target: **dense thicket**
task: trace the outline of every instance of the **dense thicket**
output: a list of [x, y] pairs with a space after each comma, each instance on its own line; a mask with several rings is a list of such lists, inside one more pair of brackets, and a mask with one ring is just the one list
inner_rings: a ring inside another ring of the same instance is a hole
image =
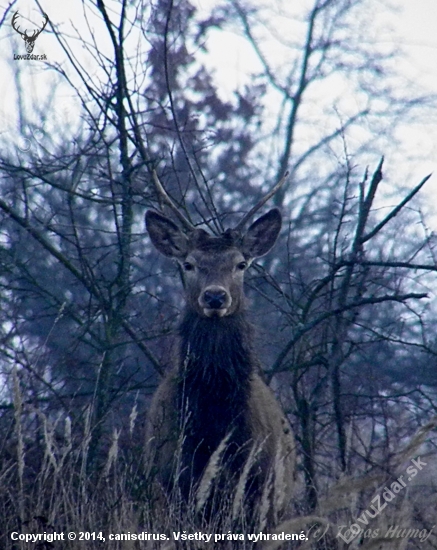
[[[268, 380], [277, 392], [296, 432], [299, 460], [296, 514], [333, 512], [323, 504], [337, 479], [352, 475], [391, 477], [397, 473], [411, 437], [436, 413], [437, 395], [435, 324], [435, 237], [422, 214], [420, 196], [423, 181], [382, 181], [382, 153], [390, 157], [398, 128], [427, 112], [431, 99], [406, 87], [396, 72], [397, 52], [376, 40], [377, 26], [369, 26], [376, 3], [369, 0], [316, 0], [302, 3], [294, 13], [232, 0], [216, 6], [208, 15], [185, 0], [149, 2], [83, 2], [82, 20], [74, 37], [52, 23], [51, 34], [65, 62], [14, 66], [19, 134], [2, 141], [0, 217], [0, 481], [1, 517], [28, 520], [34, 512], [51, 523], [72, 521], [57, 498], [64, 477], [78, 500], [106, 484], [110, 474], [117, 472], [117, 489], [103, 497], [110, 519], [118, 491], [134, 502], [142, 500], [141, 472], [137, 469], [143, 444], [142, 425], [150, 395], [168, 364], [174, 332], [183, 301], [177, 268], [153, 252], [143, 227], [146, 208], [160, 209], [151, 174], [155, 168], [168, 193], [190, 219], [216, 233], [233, 224], [288, 170], [287, 184], [271, 201], [282, 209], [286, 224], [274, 253], [253, 267], [247, 281], [253, 321], [258, 327], [259, 350]], [[257, 65], [233, 94], [223, 93], [208, 48], [210, 38], [223, 36], [223, 55], [234, 56], [222, 31], [238, 33], [252, 49]], [[358, 492], [343, 504], [349, 521], [365, 508], [372, 494]], [[435, 461], [435, 438], [422, 436], [411, 449]], [[427, 528], [430, 510], [413, 499], [410, 516]], [[383, 168], [399, 177], [389, 159]], [[424, 482], [432, 493], [430, 467]], [[14, 520], [5, 519], [3, 532], [10, 530]], [[41, 100], [38, 89], [52, 91]]]

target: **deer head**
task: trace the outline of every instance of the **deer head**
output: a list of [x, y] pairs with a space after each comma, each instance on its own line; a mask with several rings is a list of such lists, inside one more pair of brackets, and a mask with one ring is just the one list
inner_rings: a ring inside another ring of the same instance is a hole
[[204, 317], [223, 317], [239, 312], [244, 306], [243, 280], [245, 272], [253, 259], [263, 256], [273, 247], [281, 227], [281, 216], [279, 210], [274, 208], [258, 219], [251, 225], [245, 234], [229, 229], [216, 238], [202, 229], [195, 229], [187, 235], [168, 218], [154, 211], [148, 211], [146, 215], [146, 225], [153, 244], [163, 255], [176, 259], [181, 266], [184, 277], [188, 308]]
[[285, 176], [240, 222], [234, 229], [229, 229], [218, 236], [213, 236], [204, 230], [193, 226], [179, 211], [162, 187], [155, 173], [154, 178], [159, 193], [178, 218], [183, 230], [170, 219], [155, 211], [148, 211], [146, 215], [146, 225], [152, 242], [157, 250], [166, 256], [175, 259], [180, 264], [184, 279], [188, 308], [202, 317], [224, 317], [240, 312], [244, 306], [244, 296], [243, 285], [245, 272], [253, 260], [267, 254], [276, 241], [281, 227], [281, 214], [277, 208], [272, 209], [251, 224], [246, 233], [242, 233], [242, 228], [250, 216], [254, 214], [283, 183]]
[[44, 13], [42, 14], [44, 19], [41, 28], [29, 30], [32, 34], [28, 36], [28, 29], [26, 29], [22, 32], [20, 29], [20, 24], [22, 20], [25, 24], [29, 23], [16, 11], [12, 19], [12, 26], [15, 31], [20, 34], [25, 42], [26, 48], [27, 53], [32, 53], [36, 39], [45, 27], [48, 21], [48, 16]]

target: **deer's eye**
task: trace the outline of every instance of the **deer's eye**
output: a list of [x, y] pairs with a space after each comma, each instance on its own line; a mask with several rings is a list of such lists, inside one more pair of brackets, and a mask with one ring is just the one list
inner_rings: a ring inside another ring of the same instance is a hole
[[237, 264], [237, 269], [241, 271], [244, 271], [247, 267], [247, 262], [243, 261]]
[[188, 262], [184, 262], [183, 265], [183, 267], [184, 271], [188, 272], [189, 271], [193, 271], [194, 269], [194, 265], [192, 263]]

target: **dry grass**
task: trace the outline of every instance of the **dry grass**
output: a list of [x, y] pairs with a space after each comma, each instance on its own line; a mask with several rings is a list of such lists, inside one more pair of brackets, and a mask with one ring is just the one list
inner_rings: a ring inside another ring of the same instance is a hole
[[[280, 499], [280, 491], [270, 491], [274, 476], [270, 477], [259, 500], [255, 523], [248, 526], [244, 511], [244, 490], [249, 480], [251, 467], [261, 449], [254, 447], [232, 494], [221, 500], [222, 512], [215, 515], [210, 523], [203, 521], [202, 512], [211, 494], [218, 498], [217, 493], [211, 492], [215, 479], [221, 475], [220, 457], [226, 446], [226, 440], [216, 451], [190, 504], [186, 507], [177, 494], [169, 501], [163, 500], [149, 507], [150, 486], [145, 477], [140, 457], [120, 444], [123, 436], [134, 440], [140, 437], [136, 424], [137, 412], [134, 406], [125, 434], [116, 430], [110, 436], [106, 455], [98, 467], [90, 468], [88, 459], [92, 434], [90, 415], [86, 415], [82, 435], [74, 440], [70, 419], [66, 417], [49, 418], [40, 411], [25, 411], [39, 416], [43, 437], [41, 455], [32, 454], [33, 442], [26, 425], [18, 377], [14, 372], [14, 443], [0, 459], [0, 550], [36, 550], [53, 549], [72, 550], [102, 548], [112, 550], [184, 548], [188, 550], [205, 549], [262, 548], [266, 550], [306, 548], [315, 550], [351, 548], [397, 550], [418, 548], [429, 550], [437, 547], [436, 532], [421, 544], [415, 538], [386, 538], [384, 533], [394, 525], [408, 527], [420, 508], [424, 524], [432, 528], [436, 502], [435, 487], [426, 492], [418, 482], [412, 483], [372, 521], [371, 528], [379, 533], [374, 538], [359, 536], [348, 545], [336, 536], [338, 525], [350, 526], [368, 508], [373, 498], [390, 481], [390, 477], [367, 476], [341, 479], [330, 487], [320, 499], [319, 516], [297, 517], [297, 506], [290, 508], [289, 516], [272, 532], [277, 533], [306, 533], [309, 539], [301, 542], [261, 541], [256, 545], [247, 539], [247, 533], [266, 532], [266, 511], [271, 503], [267, 501], [273, 493]], [[102, 533], [106, 540], [68, 541], [39, 545], [11, 541], [10, 535], [13, 531], [22, 533], [83, 532]], [[411, 459], [422, 449], [428, 435], [436, 427], [437, 419], [433, 419], [428, 425], [423, 427], [399, 453], [397, 462], [391, 466], [394, 476], [404, 472]], [[245, 541], [199, 542], [173, 542], [172, 532], [201, 532], [209, 534], [234, 532], [244, 534]], [[109, 533], [165, 533], [171, 541], [109, 541]], [[425, 457], [431, 477], [435, 476], [434, 456]], [[296, 501], [302, 500], [302, 487], [298, 485]], [[276, 469], [280, 472], [280, 450]]]

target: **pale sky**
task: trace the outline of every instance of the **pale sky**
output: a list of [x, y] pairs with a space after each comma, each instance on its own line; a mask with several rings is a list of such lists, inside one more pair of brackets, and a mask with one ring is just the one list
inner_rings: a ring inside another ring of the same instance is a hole
[[[402, 13], [386, 15], [408, 54], [408, 58], [402, 66], [402, 70], [429, 92], [437, 94], [437, 0], [391, 0], [394, 4], [402, 6]], [[232, 56], [223, 56], [223, 36], [211, 32], [208, 45], [216, 67], [217, 81], [220, 88], [225, 95], [244, 84], [252, 68], [256, 68], [253, 55], [244, 41], [228, 31], [226, 38], [226, 46], [232, 49]], [[11, 65], [16, 69], [19, 62], [23, 75], [28, 69], [25, 61], [17, 62], [12, 60], [11, 35], [16, 36], [10, 25], [12, 14], [17, 8], [22, 11], [35, 4], [34, 0], [17, 0], [0, 31], [1, 51], [0, 68], [0, 131], [13, 131], [10, 125], [11, 115], [16, 109], [16, 100], [12, 78]], [[432, 171], [436, 172], [437, 146], [437, 129], [433, 124], [425, 128], [419, 126], [408, 130], [405, 136], [407, 146], [420, 152], [422, 157], [416, 166], [410, 164], [405, 170], [417, 179]], [[63, 3], [58, 0], [41, 0], [41, 4], [53, 23], [58, 25], [66, 33], [71, 21], [79, 31], [83, 28], [86, 33], [82, 10], [82, 1], [72, 0]], [[65, 63], [65, 55], [57, 46], [50, 34], [44, 32], [38, 37], [34, 53], [45, 53], [52, 62]], [[25, 85], [30, 86], [44, 96], [47, 92], [47, 73], [42, 63], [36, 70], [34, 76], [24, 75]], [[201, 11], [207, 11], [209, 7], [214, 4], [214, 0], [192, 0]], [[68, 98], [56, 108], [60, 112], [69, 105]], [[0, 0], [0, 9], [2, 14], [7, 4], [5, 0]], [[25, 53], [24, 43], [19, 39], [20, 53]], [[432, 181], [427, 190], [432, 193]], [[306, 4], [308, 0], [300, 0]]]
[[[437, 95], [437, 0], [400, 0], [392, 3], [400, 7], [397, 13], [387, 12], [386, 23], [394, 28], [394, 35], [380, 38], [381, 42], [385, 40], [394, 42], [401, 45], [407, 54], [407, 58], [403, 61], [401, 70], [420, 86], [424, 92]], [[223, 39], [218, 31], [211, 36], [208, 44], [211, 52], [217, 60], [218, 72], [217, 79], [224, 93], [230, 94], [236, 87], [242, 87], [247, 81], [248, 69], [254, 70], [258, 68], [255, 57], [248, 44], [241, 38], [227, 31], [226, 42], [227, 47], [232, 49], [233, 54], [220, 60], [220, 53], [223, 49]], [[421, 157], [414, 166], [410, 164], [407, 168], [412, 177], [424, 175], [437, 170], [437, 112], [436, 110], [435, 126], [424, 128], [419, 125], [417, 128], [410, 127], [404, 137], [408, 149], [412, 150], [416, 149], [420, 151]], [[206, 9], [209, 5], [214, 4], [215, 0], [193, 0], [197, 8]], [[429, 191], [432, 185], [428, 184]], [[300, 0], [306, 4], [306, 0]]]

